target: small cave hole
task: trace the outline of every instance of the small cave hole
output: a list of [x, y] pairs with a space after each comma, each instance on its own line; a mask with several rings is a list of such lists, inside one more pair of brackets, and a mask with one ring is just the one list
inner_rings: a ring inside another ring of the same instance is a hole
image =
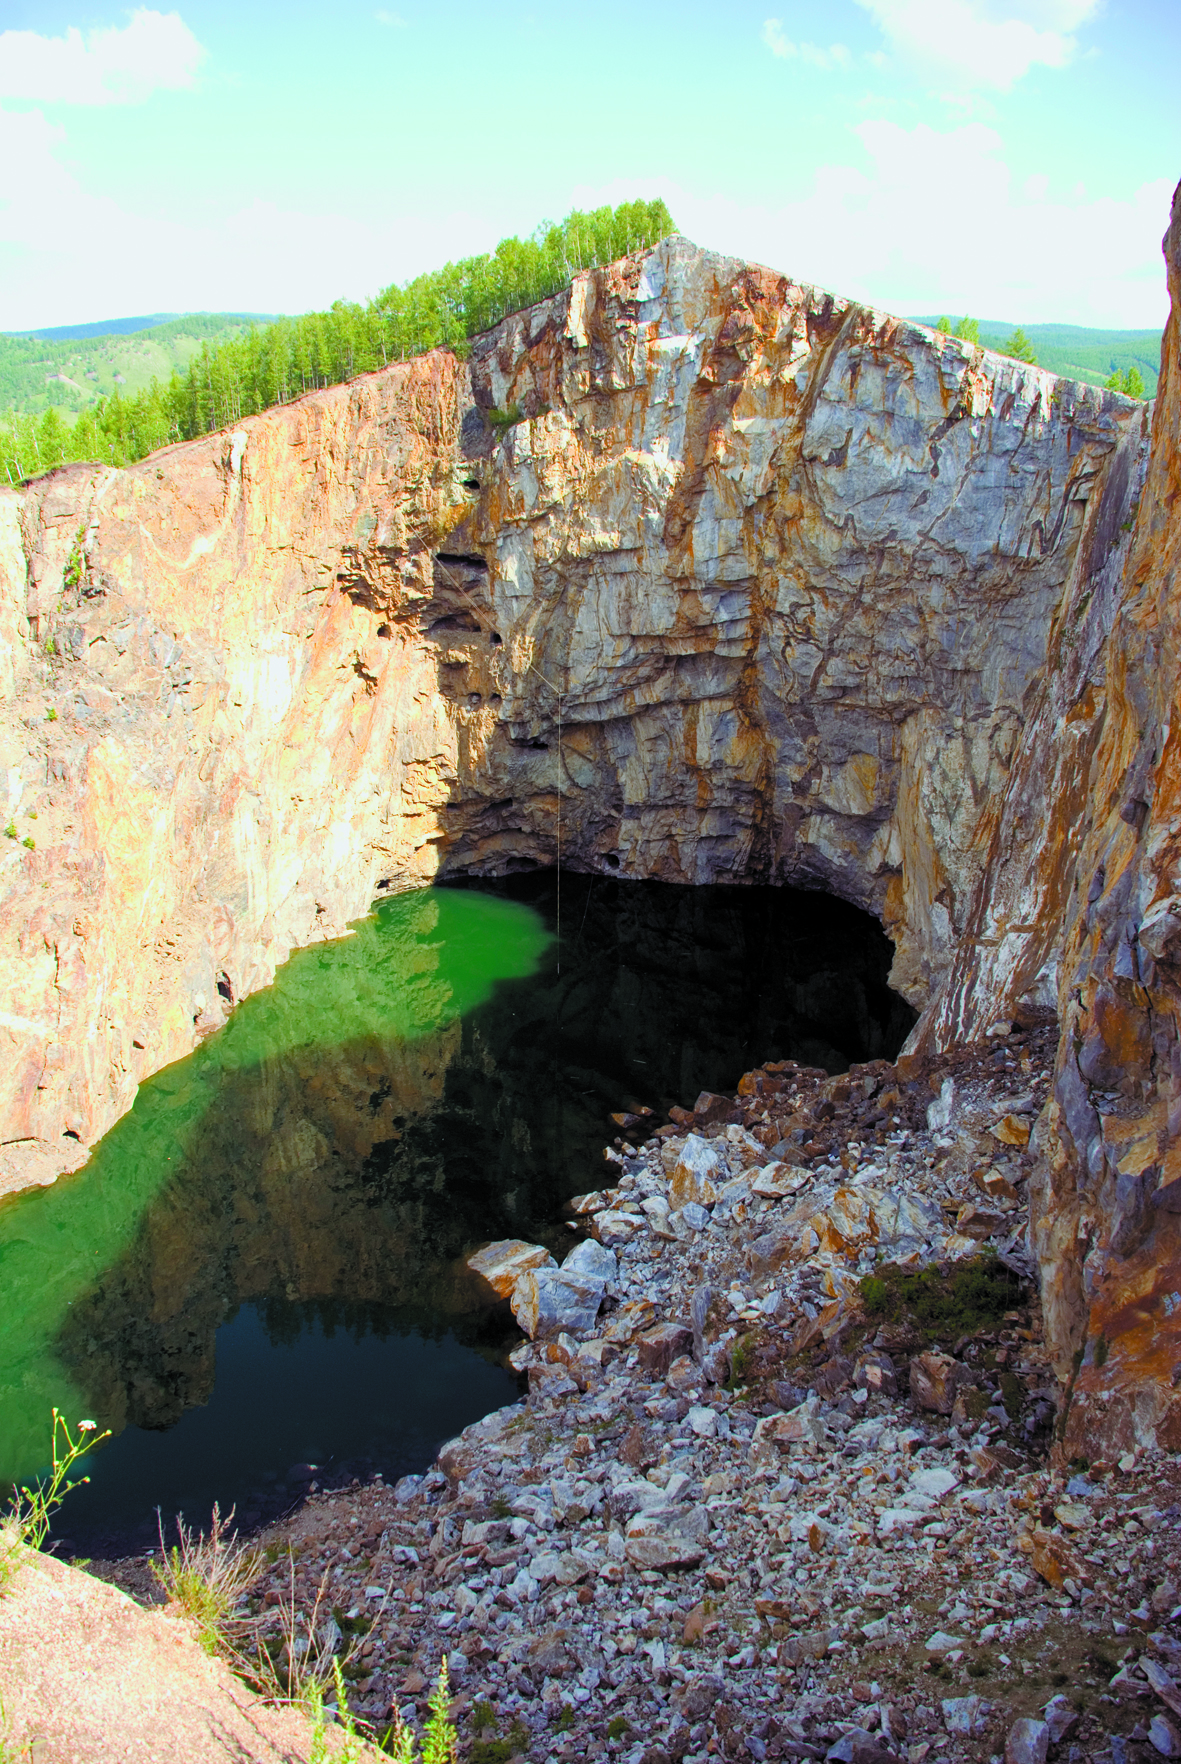
[[232, 984], [227, 974], [223, 971], [217, 978], [216, 987], [219, 994], [225, 1001], [232, 1005], [234, 1001], [234, 996]]
[[381, 878], [376, 884], [377, 891], [387, 891], [391, 886], [391, 878]]
[[486, 573], [488, 569], [487, 561], [481, 556], [476, 554], [450, 554], [438, 551], [435, 555], [437, 562], [448, 565], [466, 566]]
[[62, 1136], [70, 1139], [81, 1144], [81, 1137], [79, 1133], [72, 1129], [65, 1129]]
[[620, 866], [620, 859], [617, 853], [613, 852], [608, 852], [606, 856], [605, 860], [608, 867], [613, 870], [618, 870]]
[[378, 625], [376, 634], [380, 638], [389, 639], [392, 635], [392, 627], [387, 623], [384, 622]]
[[489, 636], [490, 645], [497, 646], [502, 644], [502, 638], [499, 632], [493, 630]]
[[478, 479], [472, 478], [468, 478], [462, 481], [462, 487], [466, 490], [475, 492], [479, 490], [481, 486]]

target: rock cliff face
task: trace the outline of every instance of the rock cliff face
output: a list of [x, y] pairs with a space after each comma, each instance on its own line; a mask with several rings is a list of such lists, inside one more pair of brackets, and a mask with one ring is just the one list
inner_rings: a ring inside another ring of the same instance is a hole
[[[938, 1045], [1061, 998], [1069, 1023], [1047, 1148], [1040, 1231], [1064, 1362], [1077, 1348], [1087, 1306], [1108, 1303], [1067, 1242], [1158, 1266], [1173, 1171], [1161, 1154], [1178, 1045], [1169, 979], [1175, 904], [1167, 743], [1177, 666], [1168, 592], [1176, 545], [1177, 313], [1150, 465], [1144, 409], [675, 240], [597, 272], [477, 341], [467, 363], [439, 353], [310, 397], [123, 471], [75, 466], [0, 498], [0, 777], [15, 838], [0, 851], [5, 1059], [0, 1114], [10, 1187], [74, 1163], [127, 1105], [141, 1076], [184, 1052], [296, 945], [340, 933], [380, 890], [543, 863], [688, 882], [782, 881], [828, 889], [878, 914], [897, 945], [893, 982], [924, 1014], [918, 1039]], [[1071, 1415], [1093, 1411], [1087, 1362]]]
[[17, 1181], [62, 1166], [127, 1107], [139, 1077], [187, 1049], [297, 944], [340, 933], [376, 892], [452, 872], [554, 862], [689, 882], [783, 880], [825, 887], [879, 913], [898, 945], [894, 984], [921, 1007], [946, 969], [978, 871], [977, 825], [1003, 785], [1062, 600], [1131, 492], [1139, 408], [674, 241], [594, 274], [479, 341], [468, 365], [441, 353], [317, 395], [123, 471], [70, 467], [0, 503], [6, 808], [19, 839], [3, 847], [5, 1035], [10, 1039], [0, 1110]]
[[1065, 933], [1059, 993], [1062, 1030], [1055, 1099], [1043, 1126], [1046, 1166], [1037, 1239], [1063, 1371], [1076, 1369], [1065, 1434], [1066, 1449], [1096, 1455], [1151, 1444], [1181, 1449], [1181, 743], [1181, 636], [1177, 600], [1181, 560], [1181, 187], [1165, 242], [1171, 300], [1148, 472], [1110, 634], [1092, 672], [1097, 684], [1081, 677], [1079, 699], [1087, 703], [1103, 689], [1104, 713], [1077, 828], [1074, 873], [1064, 900]]

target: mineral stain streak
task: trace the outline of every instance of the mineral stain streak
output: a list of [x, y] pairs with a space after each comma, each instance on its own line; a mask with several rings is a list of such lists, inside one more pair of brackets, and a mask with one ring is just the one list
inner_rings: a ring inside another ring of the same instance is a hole
[[[1073, 1368], [1070, 1445], [1177, 1439], [1181, 1309], [1173, 1119], [1181, 1078], [1174, 978], [1176, 641], [1170, 589], [1175, 575], [1181, 220], [1166, 240], [1173, 304], [1151, 449], [1145, 408], [673, 240], [599, 271], [477, 340], [467, 363], [440, 352], [301, 400], [123, 471], [73, 466], [0, 497], [0, 755], [15, 840], [3, 852], [5, 1059], [0, 1105], [9, 1187], [53, 1177], [125, 1111], [142, 1076], [185, 1052], [297, 945], [342, 932], [379, 890], [554, 861], [560, 810], [565, 865], [686, 882], [789, 882], [827, 889], [876, 913], [897, 945], [892, 984], [923, 1012], [915, 1046], [938, 1049], [1050, 1005], [1064, 1023], [1053, 1101], [1038, 1125], [1033, 1236], [1045, 1273], [1048, 1334], [1061, 1371]], [[524, 417], [497, 438], [484, 413], [516, 406]]]

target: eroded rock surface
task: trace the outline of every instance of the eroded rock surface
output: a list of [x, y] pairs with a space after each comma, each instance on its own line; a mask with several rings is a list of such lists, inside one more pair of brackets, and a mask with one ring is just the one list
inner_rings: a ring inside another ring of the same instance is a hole
[[[879, 913], [899, 944], [894, 983], [919, 1006], [945, 968], [978, 866], [971, 849], [979, 814], [1003, 781], [1057, 607], [1138, 408], [675, 240], [596, 273], [477, 342], [469, 366], [441, 353], [310, 397], [121, 472], [73, 466], [3, 498], [5, 804], [18, 838], [3, 848], [7, 1059], [0, 1129], [23, 1182], [52, 1173], [127, 1107], [138, 1081], [220, 1022], [230, 1000], [267, 982], [291, 946], [341, 932], [381, 886], [411, 886], [445, 872], [554, 861], [680, 881], [787, 879], [825, 886]], [[514, 405], [527, 415], [498, 438], [479, 412]]]
[[[942, 1047], [1049, 1004], [1068, 1010], [1057, 1101], [1042, 1130], [1045, 1196], [1035, 1228], [1061, 1364], [1091, 1339], [1073, 1414], [1119, 1383], [1123, 1339], [1159, 1394], [1173, 1374], [1169, 1115], [1178, 1042], [1171, 998], [1172, 876], [1168, 729], [1177, 664], [1169, 600], [1177, 540], [1177, 317], [1170, 331], [1151, 463], [1143, 408], [674, 240], [596, 272], [476, 341], [466, 364], [442, 352], [309, 397], [122, 471], [74, 466], [0, 497], [0, 770], [12, 837], [0, 849], [4, 1061], [0, 1113], [8, 1187], [53, 1179], [127, 1108], [141, 1076], [183, 1053], [299, 944], [340, 933], [379, 890], [543, 862], [686, 882], [771, 880], [823, 887], [878, 913], [897, 945], [893, 984], [925, 1013], [918, 1043]], [[1173, 1397], [1155, 1396], [1127, 1427], [1163, 1426]]]

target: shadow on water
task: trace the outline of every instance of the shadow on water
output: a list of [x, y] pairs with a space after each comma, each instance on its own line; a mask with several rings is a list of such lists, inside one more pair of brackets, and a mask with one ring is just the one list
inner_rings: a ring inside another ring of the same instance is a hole
[[518, 1391], [503, 1356], [516, 1335], [506, 1305], [491, 1306], [462, 1259], [478, 1241], [509, 1235], [543, 1239], [564, 1252], [563, 1199], [602, 1180], [608, 1112], [634, 1102], [664, 1110], [706, 1088], [730, 1088], [749, 1064], [784, 1056], [829, 1068], [898, 1050], [914, 1015], [886, 986], [891, 947], [873, 920], [828, 897], [767, 889], [687, 888], [562, 875], [560, 940], [555, 937], [556, 875], [542, 872], [507, 880], [429, 889], [382, 904], [351, 938], [296, 953], [267, 991], [243, 1001], [219, 1035], [142, 1086], [136, 1103], [77, 1175], [0, 1208], [0, 1477], [29, 1476], [43, 1455], [51, 1404], [116, 1430], [63, 1513], [63, 1545], [92, 1554], [149, 1542], [154, 1507], [202, 1518], [216, 1498], [253, 1524], [295, 1500], [310, 1480], [422, 1468], [440, 1441]]

